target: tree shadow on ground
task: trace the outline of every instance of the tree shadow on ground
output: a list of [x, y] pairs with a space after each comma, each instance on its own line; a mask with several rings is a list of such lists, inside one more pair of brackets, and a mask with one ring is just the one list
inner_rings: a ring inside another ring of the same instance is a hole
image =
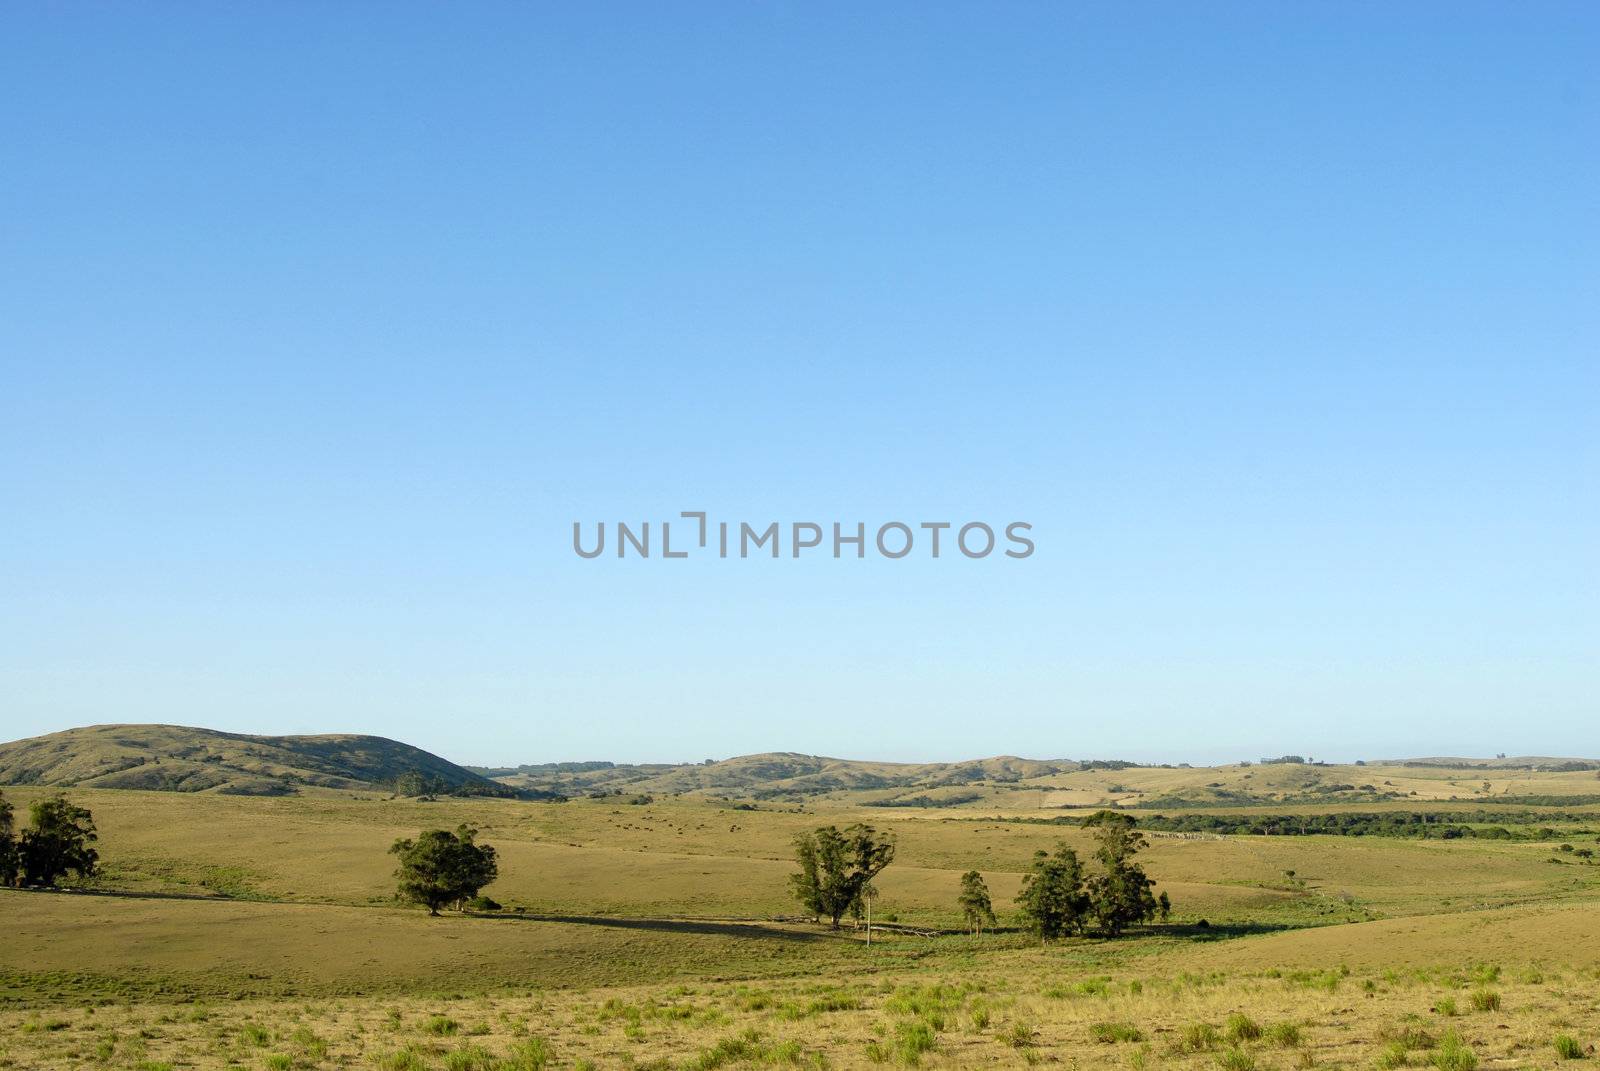
[[1242, 922], [1210, 923], [1202, 921], [1194, 924], [1166, 926], [1154, 933], [1199, 943], [1304, 929], [1302, 925], [1278, 922]]
[[732, 921], [568, 915], [552, 915], [514, 912], [499, 914], [472, 914], [477, 917], [510, 921], [546, 922], [663, 932], [729, 936], [751, 939], [780, 939], [798, 942], [837, 939], [841, 936], [830, 932], [812, 932], [755, 921]]

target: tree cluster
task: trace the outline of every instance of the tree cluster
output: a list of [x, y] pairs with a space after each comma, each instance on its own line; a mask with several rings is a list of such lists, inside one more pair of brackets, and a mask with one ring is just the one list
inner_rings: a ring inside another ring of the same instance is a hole
[[[1053, 853], [1039, 851], [1017, 899], [1024, 925], [1044, 939], [1087, 931], [1092, 926], [1105, 936], [1120, 936], [1128, 927], [1171, 913], [1167, 893], [1153, 894], [1154, 883], [1134, 858], [1146, 843], [1132, 816], [1104, 810], [1083, 821], [1097, 841], [1090, 871], [1074, 850], [1063, 844]], [[835, 930], [846, 913], [859, 917], [864, 897], [871, 894], [871, 881], [894, 859], [894, 842], [868, 826], [857, 824], [842, 830], [830, 825], [796, 837], [795, 847], [799, 873], [790, 876], [795, 897], [818, 918], [827, 917]], [[981, 872], [973, 870], [963, 873], [957, 903], [971, 933], [997, 925], [991, 897]]]
[[1591, 812], [1569, 811], [1527, 811], [1478, 809], [1471, 811], [1407, 812], [1345, 812], [1314, 814], [1188, 814], [1171, 817], [1159, 814], [1141, 819], [1142, 828], [1162, 831], [1279, 836], [1333, 835], [1338, 836], [1373, 836], [1432, 839], [1551, 840], [1568, 835], [1587, 835], [1596, 831], [1589, 824], [1567, 829], [1558, 829], [1546, 823], [1589, 823], [1597, 816]]
[[1024, 923], [1043, 940], [1086, 931], [1092, 923], [1106, 937], [1120, 936], [1128, 927], [1170, 913], [1170, 901], [1165, 891], [1158, 897], [1151, 892], [1154, 883], [1132, 858], [1146, 843], [1132, 816], [1103, 810], [1082, 823], [1092, 831], [1097, 843], [1094, 859], [1098, 865], [1093, 874], [1086, 871], [1075, 850], [1061, 843], [1054, 853], [1038, 852], [1017, 900]]
[[857, 911], [874, 877], [892, 862], [895, 850], [892, 840], [881, 836], [870, 826], [856, 824], [842, 830], [830, 825], [799, 836], [795, 840], [796, 857], [802, 872], [791, 876], [791, 885], [798, 900], [816, 916], [829, 918], [833, 929], [838, 930], [844, 913]]
[[53, 887], [69, 873], [80, 879], [94, 876], [99, 855], [92, 845], [98, 838], [90, 811], [72, 804], [62, 794], [36, 801], [30, 807], [31, 827], [18, 833], [15, 828], [13, 807], [0, 792], [0, 887]]

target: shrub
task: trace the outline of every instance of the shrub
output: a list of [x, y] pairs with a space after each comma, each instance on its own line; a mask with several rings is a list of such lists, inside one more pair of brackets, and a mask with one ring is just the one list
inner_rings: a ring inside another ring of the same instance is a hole
[[1482, 1012], [1498, 1011], [1501, 1007], [1501, 998], [1499, 992], [1486, 988], [1481, 988], [1473, 991], [1470, 996], [1470, 1004], [1475, 1011]]
[[1580, 1044], [1573, 1036], [1563, 1034], [1556, 1036], [1552, 1043], [1559, 1058], [1563, 1060], [1574, 1060], [1583, 1058], [1584, 1053]]
[[1259, 1040], [1263, 1032], [1261, 1026], [1248, 1016], [1242, 1013], [1233, 1013], [1227, 1020], [1225, 1026], [1225, 1035], [1228, 1041], [1236, 1045], [1242, 1042]]
[[981, 1004], [975, 1004], [970, 1011], [971, 1024], [974, 1031], [982, 1031], [989, 1026], [991, 1019], [991, 1014], [987, 1005]]
[[1456, 1017], [1459, 1013], [1456, 1001], [1452, 998], [1446, 997], [1438, 1001], [1435, 1009], [1439, 1015], [1446, 1017]]
[[460, 1025], [457, 1021], [444, 1015], [434, 1015], [425, 1022], [422, 1028], [424, 1032], [438, 1036], [450, 1036], [459, 1032]]
[[1465, 1043], [1458, 1032], [1451, 1031], [1446, 1034], [1433, 1054], [1431, 1062], [1438, 1071], [1475, 1071], [1478, 1065], [1477, 1056]]
[[1131, 1024], [1120, 1022], [1098, 1022], [1089, 1027], [1092, 1040], [1101, 1043], [1136, 1043], [1144, 1040], [1144, 1036], [1140, 1030]]

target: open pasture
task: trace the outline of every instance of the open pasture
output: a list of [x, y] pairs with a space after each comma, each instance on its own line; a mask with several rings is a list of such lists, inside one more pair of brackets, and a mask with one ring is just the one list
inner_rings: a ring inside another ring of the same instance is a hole
[[[535, 1067], [904, 1066], [1251, 1067], [1553, 1066], [1559, 1037], [1584, 1049], [1600, 1038], [1600, 869], [1560, 840], [1588, 827], [1562, 818], [1550, 838], [1427, 840], [1380, 836], [1152, 836], [1141, 860], [1174, 902], [1173, 920], [1114, 941], [1075, 937], [1043, 947], [1016, 928], [1012, 901], [1035, 852], [1063, 841], [1089, 852], [1088, 830], [1039, 822], [1064, 812], [873, 807], [867, 798], [737, 802], [696, 795], [623, 795], [555, 802], [471, 798], [395, 799], [376, 792], [317, 790], [281, 797], [75, 789], [69, 795], [95, 812], [103, 874], [83, 893], [0, 891], [0, 1068], [390, 1068], [402, 1071], [514, 1071]], [[877, 883], [876, 919], [892, 927], [867, 946], [858, 930], [834, 934], [801, 918], [788, 890], [794, 835], [817, 826], [862, 821], [894, 833], [899, 854]], [[436, 917], [393, 903], [394, 839], [463, 822], [499, 852], [498, 913]], [[993, 893], [1001, 928], [975, 941], [962, 933], [955, 896], [964, 870], [980, 869]], [[48, 789], [7, 787], [20, 812]], [[1267, 810], [1323, 813], [1350, 805], [1280, 804]]]

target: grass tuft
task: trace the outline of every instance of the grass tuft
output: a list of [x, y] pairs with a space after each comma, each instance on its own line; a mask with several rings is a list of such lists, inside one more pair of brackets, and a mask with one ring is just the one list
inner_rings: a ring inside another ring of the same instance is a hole
[[1220, 1054], [1217, 1059], [1218, 1065], [1226, 1071], [1255, 1071], [1256, 1063], [1254, 1056], [1245, 1050], [1236, 1046]]
[[1303, 1043], [1301, 1028], [1298, 1024], [1286, 1021], [1274, 1024], [1265, 1031], [1264, 1037], [1272, 1044], [1280, 1048], [1299, 1048]]
[[1144, 1034], [1134, 1025], [1124, 1022], [1097, 1022], [1090, 1027], [1090, 1035], [1093, 1040], [1100, 1043], [1135, 1043], [1144, 1041]]
[[1478, 1066], [1478, 1059], [1474, 1052], [1463, 1040], [1458, 1032], [1452, 1030], [1445, 1034], [1438, 1047], [1432, 1054], [1431, 1062], [1438, 1071], [1474, 1071]]
[[1583, 1048], [1576, 1038], [1566, 1034], [1562, 1034], [1555, 1037], [1552, 1043], [1559, 1059], [1566, 1060], [1575, 1060], [1584, 1058]]
[[1215, 1027], [1208, 1023], [1194, 1023], [1185, 1027], [1181, 1033], [1176, 1046], [1179, 1052], [1195, 1053], [1208, 1052], [1217, 1048], [1221, 1041], [1221, 1036]]

